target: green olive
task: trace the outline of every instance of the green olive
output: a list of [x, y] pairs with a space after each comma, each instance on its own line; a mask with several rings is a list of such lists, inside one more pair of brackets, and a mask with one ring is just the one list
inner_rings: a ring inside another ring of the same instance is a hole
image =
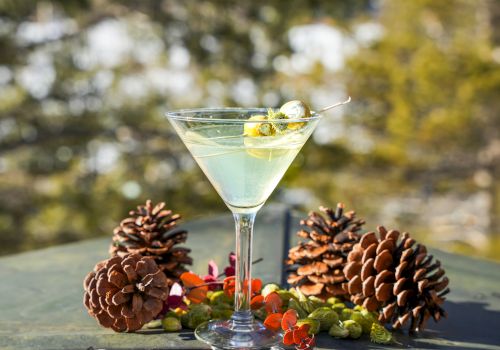
[[286, 102], [285, 104], [281, 106], [280, 111], [281, 112], [285, 114], [288, 118], [293, 119], [307, 118], [311, 116], [311, 112], [309, 106], [305, 103], [299, 100], [294, 100], [292, 101]]

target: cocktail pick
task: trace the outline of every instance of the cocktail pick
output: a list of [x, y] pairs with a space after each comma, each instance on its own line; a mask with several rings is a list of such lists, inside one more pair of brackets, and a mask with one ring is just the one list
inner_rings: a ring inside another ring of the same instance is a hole
[[317, 113], [322, 113], [329, 110], [339, 106], [347, 104], [351, 101], [351, 97], [349, 95], [348, 99], [342, 102], [339, 102], [332, 105], [326, 107], [318, 111]]

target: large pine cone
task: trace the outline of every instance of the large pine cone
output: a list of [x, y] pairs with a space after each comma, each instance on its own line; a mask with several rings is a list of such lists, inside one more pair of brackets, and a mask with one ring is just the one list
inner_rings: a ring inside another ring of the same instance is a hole
[[88, 274], [84, 281], [84, 304], [89, 314], [93, 317], [103, 326], [119, 332], [125, 331], [130, 332], [140, 329], [146, 323], [154, 319], [161, 311], [163, 307], [163, 302], [167, 299], [169, 290], [167, 278], [151, 257], [144, 257], [134, 254], [130, 254], [122, 257], [117, 256], [99, 263], [95, 266], [93, 271]]
[[358, 242], [360, 238], [358, 232], [364, 223], [363, 219], [355, 219], [355, 211], [344, 213], [344, 205], [340, 202], [335, 210], [320, 206], [321, 211], [326, 214], [326, 220], [320, 213], [310, 212], [308, 218], [299, 222], [311, 230], [304, 229], [297, 233], [298, 237], [308, 240], [290, 249], [287, 262], [290, 266], [289, 270], [288, 283], [298, 288], [306, 295], [314, 295], [324, 298], [331, 296], [343, 297], [347, 294], [341, 286], [345, 279], [343, 268], [347, 260], [347, 256], [354, 244]]
[[344, 267], [344, 272], [349, 281], [343, 286], [351, 295], [351, 300], [358, 305], [362, 305], [370, 311], [379, 311], [379, 320], [383, 323], [391, 323], [394, 328], [402, 328], [410, 320], [409, 331], [421, 330], [425, 327], [426, 321], [432, 316], [436, 322], [447, 315], [441, 306], [445, 300], [444, 296], [449, 292], [448, 285], [449, 281], [438, 259], [433, 263], [433, 256], [428, 254], [425, 246], [415, 242], [408, 233], [404, 232], [399, 242], [400, 232], [393, 230], [388, 232], [383, 226], [378, 226], [379, 239], [374, 232], [366, 233], [348, 256], [348, 264]]
[[177, 214], [172, 214], [172, 210], [166, 210], [164, 202], [159, 203], [154, 207], [151, 200], [147, 200], [146, 204], [137, 207], [137, 211], [133, 210], [129, 212], [130, 217], [123, 220], [118, 227], [114, 228], [113, 242], [110, 247], [109, 251], [112, 256], [123, 256], [129, 253], [139, 254], [153, 257], [168, 278], [170, 284], [177, 280], [182, 273], [187, 271], [184, 264], [192, 264], [192, 258], [188, 256], [190, 249], [183, 247], [174, 247], [178, 244], [183, 243], [187, 240], [187, 231], [182, 229], [177, 228], [177, 222], [181, 216]]

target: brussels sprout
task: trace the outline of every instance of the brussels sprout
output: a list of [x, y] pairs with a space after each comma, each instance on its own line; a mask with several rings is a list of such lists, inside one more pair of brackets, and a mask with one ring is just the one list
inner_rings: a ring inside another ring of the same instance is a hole
[[273, 292], [276, 292], [281, 289], [280, 288], [277, 284], [271, 283], [270, 284], [266, 284], [262, 289], [261, 294], [264, 298], [266, 297]]
[[363, 333], [369, 334], [370, 332], [373, 321], [363, 316], [361, 312], [357, 311], [354, 311], [351, 315], [350, 320], [354, 320], [355, 321], [362, 326]]
[[332, 305], [331, 308], [339, 314], [346, 308], [346, 305], [343, 303], [336, 303]]
[[171, 332], [178, 331], [182, 329], [181, 321], [178, 318], [174, 317], [166, 317], [161, 320], [162, 327], [163, 326], [164, 331]]
[[308, 313], [310, 313], [315, 310], [314, 303], [305, 296], [301, 291], [297, 289], [298, 299], [300, 305], [302, 309], [306, 311]]
[[215, 291], [210, 295], [209, 300], [210, 304], [215, 305], [222, 304], [222, 303], [230, 305], [232, 305], [233, 299], [228, 296], [222, 290], [220, 291]]
[[329, 330], [331, 326], [339, 321], [339, 317], [335, 311], [328, 307], [320, 307], [308, 315], [308, 318], [315, 319], [319, 321], [320, 323], [320, 329], [323, 330]]
[[259, 319], [263, 321], [267, 316], [267, 312], [266, 312], [264, 307], [261, 308], [253, 311], [254, 316]]
[[355, 305], [353, 309], [353, 310], [357, 311], [361, 311], [360, 312], [365, 309], [362, 305]]
[[328, 298], [326, 302], [329, 304], [333, 305], [339, 303], [340, 303], [343, 301], [338, 298], [334, 297], [329, 297], [331, 298]]
[[338, 324], [333, 324], [329, 330], [328, 334], [336, 338], [345, 338], [349, 336], [349, 331], [344, 328], [343, 327], [341, 324], [337, 323]]
[[301, 325], [306, 324], [310, 326], [308, 333], [309, 335], [318, 334], [320, 330], [320, 321], [316, 320], [317, 319], [306, 318], [304, 319], [300, 319], [298, 320], [296, 325], [300, 327]]
[[343, 322], [343, 326], [349, 333], [349, 337], [355, 339], [359, 338], [362, 334], [362, 328], [360, 324], [353, 320], [347, 320]]
[[175, 312], [177, 311], [171, 310], [170, 310], [164, 315], [164, 319], [166, 317], [174, 317], [180, 319], [181, 315], [182, 314]]
[[225, 319], [223, 320], [229, 319], [232, 315], [234, 310], [232, 308], [222, 307], [220, 306], [216, 306], [212, 308], [211, 318], [214, 319]]
[[353, 310], [348, 308], [343, 308], [339, 316], [340, 320], [342, 321], [349, 320], [351, 316], [354, 311]]
[[295, 296], [290, 292], [286, 290], [279, 290], [276, 292], [281, 299], [283, 303], [283, 307], [288, 308], [289, 300], [291, 299], [295, 299]]
[[321, 299], [315, 296], [309, 296], [308, 298], [311, 302], [315, 310], [316, 309], [321, 307], [330, 306], [330, 305], [325, 302]]
[[211, 307], [205, 304], [192, 304], [189, 310], [186, 314], [182, 315], [181, 320], [183, 326], [190, 329], [195, 329], [199, 325], [204, 322], [210, 320], [212, 311]]
[[379, 324], [378, 322], [374, 322], [372, 325], [370, 333], [370, 338], [372, 342], [380, 344], [390, 344], [394, 342], [393, 336], [392, 335], [384, 326]]
[[371, 312], [365, 309], [361, 311], [362, 316], [372, 321], [373, 322], [378, 322], [378, 313], [374, 312]]
[[157, 319], [149, 322], [144, 325], [143, 328], [150, 329], [158, 328], [162, 327], [162, 321], [161, 319]]
[[294, 296], [294, 298], [298, 300], [299, 299], [299, 295], [296, 289], [297, 288], [292, 288], [294, 287], [290, 288], [288, 291]]
[[289, 300], [288, 307], [290, 309], [294, 309], [297, 313], [300, 319], [301, 318], [306, 318], [308, 315], [309, 314], [305, 311], [297, 300], [292, 298], [292, 299]]

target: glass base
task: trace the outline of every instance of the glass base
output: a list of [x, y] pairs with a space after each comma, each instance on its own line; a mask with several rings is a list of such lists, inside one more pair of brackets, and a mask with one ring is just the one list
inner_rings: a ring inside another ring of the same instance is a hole
[[232, 319], [229, 320], [217, 320], [206, 322], [197, 327], [195, 331], [195, 335], [197, 339], [208, 344], [214, 349], [255, 349], [270, 348], [282, 341], [282, 333], [269, 330], [259, 321], [253, 320], [247, 323], [242, 323]]

